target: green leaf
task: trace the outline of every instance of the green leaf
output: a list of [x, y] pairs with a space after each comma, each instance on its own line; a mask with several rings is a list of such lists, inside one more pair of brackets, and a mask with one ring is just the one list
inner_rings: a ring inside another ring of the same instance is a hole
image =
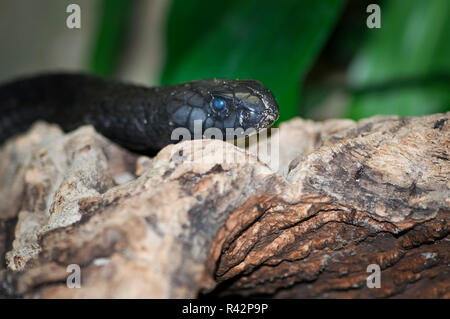
[[428, 1], [416, 0], [390, 0], [382, 3], [381, 10], [381, 28], [371, 30], [372, 35], [355, 60], [349, 72], [349, 80], [353, 87], [361, 87], [377, 84], [381, 89], [386, 82], [386, 86], [381, 90], [363, 92], [354, 96], [348, 112], [352, 118], [357, 119], [378, 114], [395, 114], [406, 116], [449, 111], [450, 103], [450, 43], [448, 35], [450, 31], [450, 0], [432, 0]]
[[129, 21], [134, 0], [103, 0], [101, 4], [101, 16], [99, 20], [99, 27], [94, 49], [90, 64], [90, 68], [94, 73], [102, 75], [113, 75], [116, 69], [121, 51], [123, 40], [126, 34], [127, 26]]
[[289, 0], [277, 1], [270, 0], [226, 1], [220, 2], [204, 0], [192, 0], [188, 1], [174, 0], [168, 23], [167, 58], [161, 81], [162, 84], [173, 84], [191, 80], [217, 77], [232, 78], [252, 78], [262, 81], [275, 95], [280, 107], [280, 120], [286, 120], [298, 114], [298, 102], [301, 82], [319, 52], [343, 6], [343, 1], [336, 0], [308, 1]]

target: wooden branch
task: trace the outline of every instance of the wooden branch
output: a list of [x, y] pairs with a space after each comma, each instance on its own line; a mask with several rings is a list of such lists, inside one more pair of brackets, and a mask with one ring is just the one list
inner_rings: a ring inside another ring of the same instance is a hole
[[[280, 167], [274, 170], [252, 155], [228, 143], [213, 140], [186, 142], [166, 147], [155, 158], [139, 157], [120, 148], [96, 133], [92, 127], [84, 127], [64, 135], [57, 127], [38, 122], [27, 134], [11, 140], [1, 148], [0, 159], [0, 254], [4, 269], [0, 271], [0, 293], [7, 297], [70, 298], [194, 298], [201, 294], [307, 298], [311, 297], [330, 298], [414, 297], [421, 298], [450, 298], [450, 242], [448, 238], [450, 214], [449, 113], [414, 118], [376, 117], [355, 123], [348, 120], [315, 122], [296, 119], [281, 125], [280, 130], [272, 132], [270, 143], [279, 142]], [[81, 269], [81, 288], [67, 288], [67, 265], [78, 264]], [[380, 288], [369, 288], [367, 267], [373, 263], [381, 268]]]

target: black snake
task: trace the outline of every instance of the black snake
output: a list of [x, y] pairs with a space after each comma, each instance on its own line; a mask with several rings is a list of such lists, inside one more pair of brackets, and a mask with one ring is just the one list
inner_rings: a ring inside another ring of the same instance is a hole
[[172, 131], [178, 127], [186, 128], [194, 137], [194, 120], [200, 120], [202, 125], [202, 135], [207, 128], [219, 128], [224, 138], [228, 136], [226, 129], [242, 128], [244, 130], [251, 128], [258, 130], [271, 126], [278, 117], [278, 106], [273, 95], [263, 84], [255, 80], [238, 80], [218, 79], [200, 80], [174, 85], [149, 88], [85, 74], [55, 73], [19, 79], [0, 86], [0, 144], [10, 137], [26, 130], [34, 122], [39, 119], [58, 124], [67, 132], [85, 124], [92, 124], [98, 132], [128, 149], [145, 152], [158, 150], [169, 144], [177, 142], [171, 139]]

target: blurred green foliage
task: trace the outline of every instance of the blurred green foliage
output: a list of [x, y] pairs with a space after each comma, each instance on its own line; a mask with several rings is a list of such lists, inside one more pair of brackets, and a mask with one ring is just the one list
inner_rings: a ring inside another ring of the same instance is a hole
[[349, 81], [352, 87], [360, 88], [349, 106], [347, 115], [355, 119], [372, 116], [376, 114], [419, 115], [449, 111], [450, 105], [450, 0], [432, 0], [428, 1], [416, 0], [390, 0], [382, 3], [381, 10], [381, 29], [371, 29], [369, 39], [354, 59], [349, 71]]
[[194, 0], [187, 1], [174, 0], [169, 17], [167, 35], [167, 56], [161, 84], [172, 84], [197, 79], [218, 77], [231, 78], [251, 78], [259, 80], [273, 91], [280, 106], [280, 120], [286, 120], [298, 114], [298, 102], [301, 82], [326, 40], [345, 2], [338, 0], [308, 0], [304, 1], [294, 0], [249, 0], [245, 1], [235, 0], [224, 1]]
[[98, 32], [92, 54], [90, 69], [95, 73], [101, 75], [109, 76], [113, 75], [116, 70], [118, 64], [121, 51], [123, 45], [123, 41], [126, 35], [128, 25], [130, 21], [130, 17], [134, 0], [102, 0], [101, 5]]
[[[305, 91], [312, 103], [300, 103], [303, 82], [314, 63], [319, 63], [320, 77], [325, 78], [334, 76], [318, 58], [345, 6], [345, 0], [245, 0], [212, 1], [206, 0], [172, 0], [167, 25], [166, 43], [167, 53], [160, 83], [164, 85], [199, 79], [218, 77], [231, 78], [251, 78], [259, 80], [274, 92], [280, 107], [280, 122], [299, 115], [299, 108], [303, 107], [302, 114], [309, 114], [333, 91], [325, 86], [316, 88], [312, 95]], [[378, 114], [418, 115], [448, 111], [450, 104], [450, 0], [399, 0], [379, 1], [381, 8], [381, 29], [368, 29], [365, 24], [367, 1], [350, 0], [347, 10], [354, 19], [352, 28], [345, 28], [343, 33], [333, 34], [333, 46], [328, 46], [326, 57], [350, 52], [346, 66], [348, 83], [337, 84], [350, 90], [351, 101], [341, 116], [357, 119]], [[91, 59], [91, 71], [103, 75], [113, 75], [119, 62], [135, 0], [102, 0], [103, 9], [99, 21], [98, 35]], [[343, 47], [353, 43], [350, 50]]]

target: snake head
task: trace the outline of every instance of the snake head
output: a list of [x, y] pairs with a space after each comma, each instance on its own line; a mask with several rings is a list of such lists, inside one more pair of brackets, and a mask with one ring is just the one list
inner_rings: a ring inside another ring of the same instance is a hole
[[209, 79], [189, 82], [184, 84], [173, 96], [176, 102], [168, 102], [174, 104], [178, 104], [179, 108], [172, 108], [171, 121], [177, 125], [188, 128], [191, 133], [195, 135], [195, 126], [201, 122], [201, 134], [205, 136], [205, 131], [211, 128], [219, 129], [224, 138], [241, 137], [271, 126], [278, 118], [278, 105], [273, 95], [261, 82], [254, 80]]

